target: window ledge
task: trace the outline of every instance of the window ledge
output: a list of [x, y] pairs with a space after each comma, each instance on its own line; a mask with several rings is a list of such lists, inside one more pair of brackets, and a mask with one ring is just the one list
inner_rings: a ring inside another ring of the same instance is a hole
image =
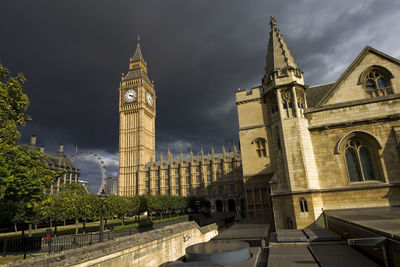
[[362, 185], [379, 184], [386, 184], [385, 182], [377, 180], [364, 180], [366, 181], [362, 181], [350, 182], [349, 181], [348, 186], [357, 186]]

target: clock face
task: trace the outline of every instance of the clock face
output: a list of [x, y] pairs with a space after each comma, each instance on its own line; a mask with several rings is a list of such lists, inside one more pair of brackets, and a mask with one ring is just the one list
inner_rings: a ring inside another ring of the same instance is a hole
[[153, 106], [153, 99], [152, 95], [148, 92], [146, 94], [146, 99], [149, 106]]
[[135, 101], [136, 97], [137, 99], [137, 94], [136, 90], [132, 89], [128, 89], [130, 90], [127, 90], [124, 96], [124, 98], [127, 103], [131, 103], [131, 102]]

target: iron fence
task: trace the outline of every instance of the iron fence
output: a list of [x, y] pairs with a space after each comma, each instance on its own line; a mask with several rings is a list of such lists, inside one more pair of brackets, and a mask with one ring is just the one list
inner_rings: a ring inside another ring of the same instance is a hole
[[[48, 239], [44, 237], [39, 237], [12, 239], [5, 239], [7, 238], [0, 239], [0, 252], [3, 256], [12, 254], [33, 253], [54, 253], [62, 251], [86, 246], [100, 242], [99, 241], [99, 232], [90, 232], [81, 234], [65, 235], [52, 237]], [[188, 220], [187, 218], [165, 222], [157, 224], [117, 231], [110, 230], [103, 233], [103, 241], [113, 240], [114, 239], [120, 237], [132, 235], [137, 233], [146, 232], [151, 230], [163, 228], [163, 227]]]

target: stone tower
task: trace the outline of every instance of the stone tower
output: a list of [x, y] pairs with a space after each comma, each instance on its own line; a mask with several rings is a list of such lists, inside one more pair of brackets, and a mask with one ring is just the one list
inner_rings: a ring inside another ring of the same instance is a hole
[[146, 174], [144, 170], [145, 164], [155, 159], [155, 124], [156, 108], [154, 84], [149, 78], [147, 72], [147, 64], [142, 55], [140, 45], [140, 39], [138, 35], [136, 50], [129, 63], [129, 70], [127, 74], [122, 76], [119, 91], [120, 132], [119, 133], [119, 167], [118, 194], [128, 196], [147, 193], [148, 189], [144, 180]]
[[[271, 152], [271, 163], [276, 176], [271, 186], [276, 225], [280, 228], [284, 225], [296, 227], [297, 218], [293, 206], [298, 204], [293, 202], [291, 195], [284, 196], [283, 192], [290, 193], [319, 188], [318, 174], [310, 135], [308, 121], [304, 116], [304, 111], [307, 107], [304, 78], [303, 73], [298, 67], [287, 45], [276, 24], [275, 19], [271, 16], [270, 25], [270, 35], [266, 60], [265, 74], [262, 80], [262, 94], [267, 109], [266, 114], [268, 114], [266, 123], [270, 125], [268, 132], [269, 147]], [[315, 209], [320, 211], [320, 207], [314, 206]]]

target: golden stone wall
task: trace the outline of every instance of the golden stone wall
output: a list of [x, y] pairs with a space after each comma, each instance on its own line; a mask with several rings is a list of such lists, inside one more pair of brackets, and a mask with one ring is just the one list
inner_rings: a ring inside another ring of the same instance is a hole
[[[262, 86], [253, 88], [251, 92], [241, 91], [236, 92], [236, 99], [239, 121], [239, 134], [241, 145], [244, 177], [260, 172], [262, 165], [270, 176], [265, 176], [265, 182], [270, 184], [276, 228], [304, 228], [315, 222], [325, 209], [340, 209], [398, 205], [400, 201], [400, 120], [400, 61], [367, 46], [331, 88], [318, 96], [318, 104], [309, 108], [304, 97], [309, 91], [302, 81], [302, 73], [294, 66], [284, 66], [288, 62], [293, 61], [283, 40], [276, 28], [275, 22], [271, 19], [271, 38], [268, 48], [267, 65], [272, 64], [271, 73], [265, 73]], [[370, 154], [375, 180], [350, 181], [343, 147], [351, 137], [363, 138]], [[374, 91], [366, 91], [366, 77], [371, 70], [381, 70], [388, 82], [388, 87]], [[265, 134], [269, 150], [269, 157], [259, 163], [255, 157], [251, 141], [255, 136]], [[269, 61], [272, 57], [281, 61]]]

